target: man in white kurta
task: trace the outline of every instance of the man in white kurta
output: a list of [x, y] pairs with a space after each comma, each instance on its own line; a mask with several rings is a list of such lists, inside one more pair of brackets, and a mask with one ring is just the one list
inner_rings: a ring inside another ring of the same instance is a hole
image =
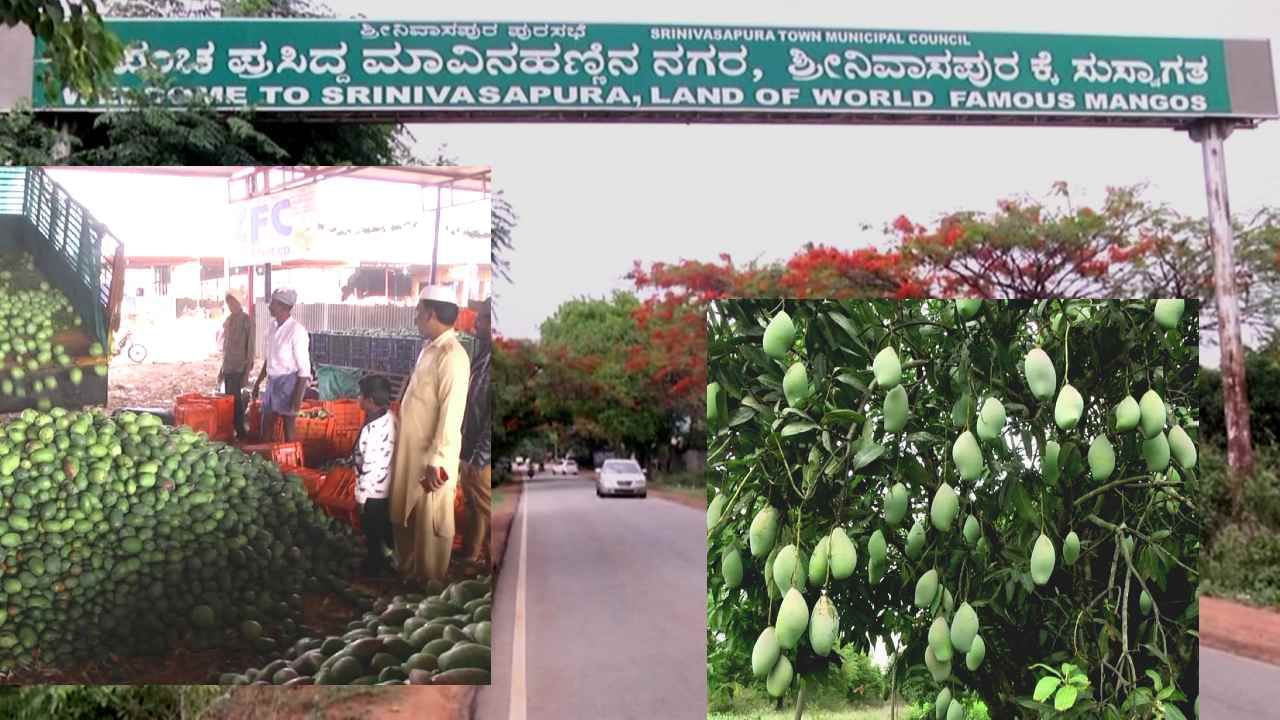
[[421, 581], [445, 579], [454, 537], [454, 496], [458, 483], [463, 421], [467, 398], [471, 363], [453, 328], [459, 310], [454, 292], [442, 286], [429, 286], [422, 291], [414, 323], [427, 341], [406, 386], [401, 404], [391, 492], [391, 513], [397, 567], [406, 578]]

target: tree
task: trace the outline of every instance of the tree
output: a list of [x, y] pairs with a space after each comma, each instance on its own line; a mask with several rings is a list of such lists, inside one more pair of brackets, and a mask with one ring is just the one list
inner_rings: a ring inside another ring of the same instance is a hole
[[547, 374], [539, 404], [544, 416], [565, 418], [571, 424], [574, 436], [598, 449], [605, 447], [624, 447], [635, 451], [638, 459], [644, 464], [656, 447], [670, 438], [671, 422], [647, 381], [629, 370], [630, 349], [642, 342], [642, 336], [632, 317], [640, 302], [630, 293], [616, 292], [609, 300], [584, 298], [563, 303], [554, 314], [542, 323], [540, 330], [542, 350], [547, 361]]
[[492, 364], [491, 389], [495, 420], [492, 430], [492, 454], [497, 458], [510, 457], [521, 443], [535, 435], [544, 425], [537, 410], [535, 385], [541, 362], [534, 342], [495, 337], [492, 352]]
[[40, 0], [36, 2], [13, 0], [0, 0], [0, 18], [8, 28], [22, 23], [30, 29], [33, 35], [44, 43], [44, 57], [49, 61], [41, 71], [46, 92], [52, 99], [60, 87], [73, 87], [83, 96], [93, 98], [106, 91], [114, 82], [114, 69], [123, 52], [123, 44], [107, 30], [94, 0], [78, 0], [74, 2], [59, 0]]
[[[879, 636], [898, 654], [889, 679], [899, 689], [925, 678], [930, 700], [947, 684], [953, 697], [974, 690], [990, 705], [992, 717], [1169, 718], [1153, 701], [1191, 715], [1186, 696], [1197, 693], [1196, 586], [1200, 531], [1198, 476], [1177, 427], [1195, 436], [1199, 330], [1191, 307], [1168, 332], [1156, 323], [1150, 301], [984, 301], [967, 320], [952, 301], [825, 301], [729, 300], [714, 302], [709, 315], [708, 379], [720, 385], [728, 399], [711, 428], [707, 573], [709, 652], [750, 658], [762, 630], [794, 622], [794, 600], [778, 604], [793, 581], [808, 618], [824, 595], [838, 615], [837, 647], [868, 651]], [[1174, 465], [1155, 439], [1144, 451], [1141, 429], [1116, 430], [1114, 409], [1126, 396], [1142, 397], [1151, 389], [1168, 408], [1155, 437], [1174, 437]], [[808, 622], [795, 649], [782, 652], [801, 679], [780, 689], [802, 706], [805, 680], [820, 677], [835, 658], [815, 652]], [[986, 657], [974, 672], [950, 642], [966, 602], [975, 611]], [[1024, 358], [1036, 346], [1046, 353], [1057, 377], [1038, 396], [1027, 381]], [[783, 309], [795, 323], [794, 341], [775, 340], [785, 357], [770, 356], [761, 347], [765, 327]], [[932, 658], [936, 622], [947, 622], [946, 649], [958, 654], [946, 678]], [[851, 577], [835, 579], [838, 527], [857, 549]], [[1083, 396], [1075, 425], [1057, 407], [1068, 383]], [[1044, 578], [1032, 548], [1051, 542], [1058, 560]], [[778, 510], [776, 542], [764, 542], [760, 516], [768, 506]], [[781, 571], [791, 544], [799, 548], [798, 576]], [[807, 370], [806, 388], [784, 379], [797, 362]], [[1081, 540], [1078, 561], [1066, 563], [1068, 533]], [[736, 561], [745, 568], [738, 588], [727, 580]], [[899, 412], [887, 398], [889, 387], [908, 405]], [[828, 549], [826, 572], [808, 558]], [[895, 348], [895, 361], [875, 360], [885, 348]], [[885, 429], [886, 418], [905, 422], [901, 430]], [[761, 685], [764, 679], [748, 676], [729, 679]], [[990, 438], [968, 445], [966, 432]], [[1054, 716], [1052, 702], [1071, 710]]]

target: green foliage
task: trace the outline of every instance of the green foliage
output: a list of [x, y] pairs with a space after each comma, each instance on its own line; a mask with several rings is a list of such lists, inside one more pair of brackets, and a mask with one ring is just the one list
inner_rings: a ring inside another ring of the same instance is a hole
[[98, 720], [118, 718], [122, 720], [168, 720], [172, 718], [198, 718], [223, 692], [216, 686], [98, 686], [74, 685], [42, 685], [28, 687], [0, 686], [0, 717], [16, 720], [45, 720], [52, 717], [61, 720]]
[[[1245, 357], [1246, 385], [1250, 407], [1250, 428], [1254, 441], [1260, 445], [1280, 442], [1280, 347], [1270, 347], [1260, 351], [1247, 353]], [[1201, 432], [1204, 437], [1218, 443], [1225, 443], [1225, 417], [1223, 403], [1221, 372], [1207, 368], [1202, 370], [1195, 392], [1203, 414]]]
[[[1000, 718], [1025, 714], [1037, 680], [1032, 663], [1087, 668], [1096, 712], [1117, 711], [1137, 689], [1132, 674], [1113, 670], [1121, 664], [1176, 679], [1175, 687], [1195, 688], [1200, 519], [1193, 500], [1200, 495], [1195, 468], [1181, 468], [1180, 484], [1145, 469], [1138, 432], [1115, 433], [1113, 407], [1124, 397], [1156, 389], [1169, 409], [1169, 421], [1194, 431], [1197, 415], [1192, 392], [1198, 367], [1198, 330], [1194, 308], [1168, 333], [1153, 322], [1151, 302], [1024, 301], [986, 302], [973, 321], [959, 322], [950, 301], [715, 301], [709, 314], [708, 381], [719, 382], [729, 396], [729, 422], [709, 439], [713, 489], [733, 499], [708, 537], [708, 652], [749, 655], [753, 641], [778, 613], [765, 588], [764, 557], [748, 561], [741, 587], [728, 593], [714, 570], [722, 547], [744, 543], [752, 516], [767, 504], [783, 511], [780, 543], [795, 543], [806, 553], [838, 526], [861, 548], [877, 530], [888, 540], [888, 558], [869, 583], [864, 561], [851, 578], [808, 589], [806, 600], [811, 606], [824, 591], [837, 606], [844, 643], [866, 652], [878, 637], [898, 636], [905, 647], [892, 668], [896, 686], [911, 700], [910, 685], [923, 675], [931, 698], [938, 692], [922, 662], [927, 631], [947, 595], [976, 609], [987, 651], [984, 663], [974, 673], [954, 660], [948, 682], [957, 696], [971, 690]], [[1076, 426], [1064, 431], [1055, 424], [1053, 400], [1037, 401], [1024, 381], [1023, 358], [1035, 345], [1043, 348], [1056, 366], [1060, 383], [1070, 382], [1083, 395], [1083, 412]], [[956, 532], [942, 533], [930, 525], [920, 558], [911, 561], [904, 552], [908, 529], [929, 514], [931, 500], [943, 482], [956, 488], [960, 518], [973, 513], [984, 534], [973, 548]], [[954, 439], [975, 424], [984, 398], [999, 398], [1008, 416], [998, 439], [982, 445], [982, 463], [973, 479], [961, 479], [950, 456]], [[902, 433], [881, 432], [882, 391], [873, 384], [872, 359], [886, 345], [897, 348], [911, 413]], [[1042, 532], [1058, 547], [1069, 530], [1080, 535], [1082, 552], [1074, 565], [1057, 564], [1044, 585], [1035, 585], [1028, 570], [1032, 546]], [[784, 308], [796, 323], [798, 344], [784, 360], [765, 356], [760, 341], [769, 318]], [[1106, 482], [1093, 479], [1083, 456], [1095, 436], [1108, 435], [1116, 453], [1115, 471]], [[812, 385], [809, 398], [790, 408], [782, 394], [782, 375], [793, 362], [804, 362]], [[884, 523], [884, 489], [899, 481], [910, 491], [908, 517], [894, 527]], [[790, 656], [800, 678], [822, 677], [830, 660], [814, 656], [804, 639]], [[934, 569], [942, 580], [932, 608], [922, 611], [912, 602], [916, 580]], [[1040, 473], [1040, 456], [1050, 439], [1061, 445], [1059, 478], [1049, 483]], [[1151, 617], [1139, 612], [1137, 597], [1145, 587], [1156, 602]], [[716, 678], [750, 684], [748, 675]]]
[[0, 20], [8, 27], [22, 22], [36, 37], [44, 42], [44, 58], [49, 61], [40, 71], [48, 98], [55, 98], [60, 88], [69, 87], [84, 96], [93, 97], [108, 90], [114, 81], [114, 69], [123, 51], [123, 46], [115, 35], [107, 30], [95, 0], [65, 3], [61, 0], [0, 0]]
[[840, 648], [840, 654], [843, 659], [843, 664], [840, 670], [841, 687], [847, 700], [867, 703], [879, 701], [885, 694], [887, 688], [884, 675], [867, 654], [850, 645]]

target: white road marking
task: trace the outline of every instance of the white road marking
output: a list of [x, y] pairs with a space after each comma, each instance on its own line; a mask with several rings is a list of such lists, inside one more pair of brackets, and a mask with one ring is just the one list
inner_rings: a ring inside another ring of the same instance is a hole
[[509, 720], [525, 720], [527, 707], [525, 629], [525, 601], [527, 549], [528, 507], [530, 492], [522, 492], [520, 551], [514, 612], [510, 706], [508, 716]]

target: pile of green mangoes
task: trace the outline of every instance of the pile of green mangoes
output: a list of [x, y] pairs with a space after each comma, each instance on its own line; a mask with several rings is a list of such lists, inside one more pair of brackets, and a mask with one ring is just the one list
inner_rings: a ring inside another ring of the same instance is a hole
[[[459, 581], [442, 588], [437, 582], [428, 587], [428, 595], [405, 595], [378, 602], [371, 611], [349, 624], [346, 634], [321, 638], [308, 637], [298, 640], [283, 657], [242, 673], [221, 673], [218, 684], [311, 685], [489, 684], [491, 663], [491, 622], [492, 592], [489, 578]], [[249, 639], [261, 630], [246, 623], [242, 630]]]
[[248, 454], [186, 428], [165, 427], [157, 416], [124, 412], [113, 418], [99, 410], [76, 412], [57, 407], [45, 414], [30, 409], [0, 428], [0, 669], [54, 667], [118, 655], [162, 655], [175, 646], [206, 648], [242, 645], [241, 629], [251, 623], [264, 631], [252, 643], [257, 652], [271, 652], [298, 637], [303, 591], [313, 590], [349, 595], [345, 582], [359, 561], [360, 545], [347, 526], [329, 517], [309, 499], [301, 481], [260, 456]]
[[[0, 254], [0, 267], [17, 269], [0, 270], [0, 369], [0, 395], [5, 397], [36, 398], [40, 408], [46, 411], [52, 404], [44, 395], [57, 389], [61, 381], [79, 385], [83, 379], [83, 370], [75, 366], [65, 347], [54, 341], [54, 336], [61, 331], [81, 326], [82, 321], [66, 296], [41, 278], [30, 255], [13, 251]], [[102, 375], [106, 373], [106, 365], [95, 365], [93, 369]], [[101, 346], [97, 346], [94, 355], [102, 355]]]
[[[827, 594], [830, 581], [843, 581], [853, 576], [859, 552], [842, 527], [835, 527], [817, 543], [811, 555], [793, 544], [782, 545], [782, 511], [768, 505], [758, 511], [751, 522], [746, 545], [753, 559], [762, 560], [769, 599], [782, 599], [772, 625], [761, 630], [751, 653], [753, 675], [764, 678], [768, 694], [780, 698], [793, 683], [794, 669], [789, 657], [806, 637], [814, 653], [824, 657], [836, 646], [839, 633], [839, 614]], [[922, 569], [914, 588], [914, 603], [929, 623], [923, 661], [935, 682], [942, 684], [952, 678], [952, 664], [959, 658], [972, 673], [982, 666], [987, 650], [978, 613], [968, 601], [959, 603], [944, 585], [945, 568]], [[1187, 431], [1175, 424], [1166, 431], [1170, 418], [1163, 399], [1151, 388], [1138, 400], [1126, 395], [1112, 407], [1114, 436], [1138, 432], [1145, 470], [1178, 485], [1181, 479], [1171, 460], [1186, 471], [1197, 464], [1196, 448]], [[1063, 431], [1076, 427], [1084, 412], [1084, 398], [1068, 381], [1059, 386], [1054, 363], [1042, 349], [1034, 348], [1023, 358], [1025, 381], [1038, 402], [1054, 402], [1054, 423]], [[966, 430], [952, 442], [951, 457], [962, 480], [975, 482], [986, 472], [981, 444], [999, 442], [1007, 419], [1001, 399], [990, 395], [976, 408], [975, 434]], [[875, 387], [884, 392], [882, 403], [883, 431], [890, 433], [904, 432], [911, 417], [909, 396], [902, 384], [902, 365], [894, 346], [882, 348], [872, 361]], [[939, 484], [929, 505], [928, 517], [916, 519], [907, 536], [904, 551], [910, 561], [921, 559], [930, 531], [946, 539], [956, 526], [962, 500], [945, 480]], [[763, 333], [763, 350], [769, 357], [786, 361], [797, 337], [793, 322], [783, 310], [774, 316]], [[1058, 556], [1054, 541], [1042, 532], [1028, 550], [1030, 575], [1037, 586], [1050, 582]], [[1106, 433], [1094, 438], [1087, 454], [1087, 468], [1096, 483], [1108, 482], [1116, 466], [1116, 452]], [[907, 517], [910, 498], [908, 487], [898, 482], [883, 491], [883, 521], [890, 528], [898, 528]], [[786, 371], [781, 385], [787, 405], [797, 407], [811, 394], [805, 364], [796, 360]], [[887, 568], [887, 541], [879, 528], [869, 535], [866, 545], [868, 585], [878, 585]], [[1050, 439], [1043, 451], [1041, 471], [1048, 484], [1055, 484], [1064, 469], [1080, 461], [1078, 452], [1066, 459], [1058, 443]], [[969, 551], [985, 557], [990, 550], [979, 517], [969, 513], [963, 522], [960, 539]], [[724, 550], [719, 564], [726, 587], [733, 589], [742, 584], [744, 558], [736, 545]], [[1182, 318], [1184, 300], [1157, 300], [1152, 317], [1164, 331], [1177, 328]], [[721, 426], [728, 417], [725, 395], [718, 383], [711, 383], [707, 395], [708, 426]], [[937, 720], [959, 720], [965, 709], [947, 686], [937, 694], [935, 707]], [[1082, 554], [1081, 539], [1072, 530], [1061, 539], [1062, 561], [1072, 566]], [[723, 493], [709, 503], [707, 522], [710, 531], [730, 509]], [[975, 318], [982, 309], [982, 300], [956, 300], [955, 311], [962, 323]], [[1121, 524], [1120, 548], [1128, 560], [1136, 558], [1135, 541]], [[1144, 588], [1139, 597], [1139, 611], [1150, 615], [1154, 601]], [[804, 595], [820, 592], [811, 609]]]

